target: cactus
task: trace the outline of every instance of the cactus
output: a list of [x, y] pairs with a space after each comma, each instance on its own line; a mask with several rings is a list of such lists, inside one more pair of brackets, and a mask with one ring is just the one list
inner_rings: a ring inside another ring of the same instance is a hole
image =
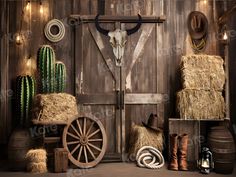
[[65, 88], [66, 76], [66, 68], [64, 63], [60, 62], [56, 62], [55, 67], [55, 91], [59, 93], [60, 92], [64, 92]]
[[37, 68], [39, 73], [40, 85], [40, 91], [43, 93], [50, 93], [54, 92], [55, 88], [55, 69], [54, 71], [55, 65], [55, 53], [53, 49], [48, 45], [44, 45], [38, 50], [37, 63]]
[[28, 76], [18, 76], [17, 79], [16, 83], [17, 87], [16, 98], [17, 98], [16, 103], [19, 119], [20, 120], [19, 123], [22, 127], [29, 124], [30, 113], [32, 105], [32, 101], [35, 94], [35, 80], [32, 76], [26, 75]]

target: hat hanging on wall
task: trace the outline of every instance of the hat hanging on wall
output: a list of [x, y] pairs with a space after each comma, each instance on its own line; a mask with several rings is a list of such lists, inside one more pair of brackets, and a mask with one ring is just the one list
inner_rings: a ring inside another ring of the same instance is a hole
[[208, 32], [208, 21], [206, 16], [201, 12], [197, 11], [194, 11], [190, 13], [188, 17], [188, 29], [190, 37], [192, 47], [194, 51], [198, 53], [203, 51], [205, 49], [207, 40]]
[[[44, 29], [44, 33], [47, 39], [52, 42], [58, 42], [63, 39], [63, 38], [65, 34], [65, 28], [64, 24], [59, 20], [57, 19], [53, 19], [49, 21], [46, 25]], [[59, 31], [55, 34], [52, 33], [52, 27], [56, 27], [58, 30]]]

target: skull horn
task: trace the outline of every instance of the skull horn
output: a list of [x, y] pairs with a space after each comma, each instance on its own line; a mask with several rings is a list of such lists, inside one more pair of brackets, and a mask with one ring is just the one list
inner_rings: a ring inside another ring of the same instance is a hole
[[138, 23], [137, 24], [134, 28], [126, 30], [127, 31], [127, 35], [130, 35], [138, 31], [141, 26], [142, 22], [142, 16], [141, 18], [140, 14], [138, 14], [139, 20], [138, 18]]
[[98, 31], [103, 34], [107, 36], [108, 36], [109, 30], [103, 29], [100, 25], [98, 21], [99, 15], [100, 14], [98, 14], [95, 19], [95, 25]]

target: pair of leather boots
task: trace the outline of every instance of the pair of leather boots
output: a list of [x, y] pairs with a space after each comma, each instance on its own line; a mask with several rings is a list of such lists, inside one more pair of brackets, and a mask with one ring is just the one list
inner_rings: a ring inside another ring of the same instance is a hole
[[170, 137], [170, 161], [168, 169], [171, 170], [177, 170], [186, 171], [188, 170], [187, 159], [187, 154], [188, 140], [188, 136], [189, 135], [185, 134], [179, 136], [176, 134], [171, 134]]

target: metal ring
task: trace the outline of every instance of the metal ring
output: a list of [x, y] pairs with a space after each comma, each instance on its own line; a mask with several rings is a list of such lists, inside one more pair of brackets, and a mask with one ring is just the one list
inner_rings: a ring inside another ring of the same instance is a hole
[[[65, 34], [65, 28], [64, 24], [59, 20], [57, 19], [53, 19], [49, 21], [46, 25], [44, 29], [44, 33], [47, 39], [52, 42], [58, 42], [63, 39], [63, 38]], [[52, 34], [51, 29], [54, 26], [58, 27], [59, 31], [57, 34]]]

